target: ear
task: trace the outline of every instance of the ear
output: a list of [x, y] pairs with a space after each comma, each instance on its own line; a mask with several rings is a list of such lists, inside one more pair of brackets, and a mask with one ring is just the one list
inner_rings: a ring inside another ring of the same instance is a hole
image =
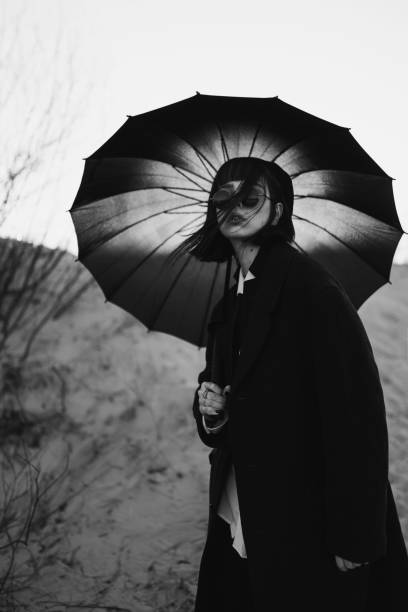
[[283, 213], [283, 205], [281, 202], [277, 202], [276, 204], [275, 202], [275, 214], [273, 219], [271, 223], [273, 224], [271, 225], [277, 225], [278, 222]]

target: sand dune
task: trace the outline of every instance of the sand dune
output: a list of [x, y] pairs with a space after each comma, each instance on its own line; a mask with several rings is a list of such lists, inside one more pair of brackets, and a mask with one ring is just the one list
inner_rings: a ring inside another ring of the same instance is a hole
[[[30, 604], [29, 611], [64, 610], [64, 602], [70, 604], [70, 610], [83, 610], [84, 605], [116, 606], [133, 612], [190, 611], [195, 593], [198, 565], [204, 542], [207, 519], [208, 451], [197, 436], [191, 407], [197, 376], [204, 363], [204, 352], [184, 342], [157, 332], [149, 332], [129, 315], [110, 304], [105, 304], [101, 290], [95, 283], [68, 312], [48, 324], [36, 341], [31, 359], [25, 372], [20, 395], [29, 413], [41, 420], [32, 428], [27, 441], [40, 443], [38, 462], [44, 476], [61, 472], [68, 452], [70, 460], [67, 476], [42, 501], [43, 520], [33, 532], [30, 546], [39, 563], [38, 575], [29, 587], [17, 595], [19, 600]], [[373, 346], [385, 393], [390, 441], [390, 478], [407, 542], [408, 531], [408, 266], [393, 266], [390, 285], [384, 286], [359, 310]]]

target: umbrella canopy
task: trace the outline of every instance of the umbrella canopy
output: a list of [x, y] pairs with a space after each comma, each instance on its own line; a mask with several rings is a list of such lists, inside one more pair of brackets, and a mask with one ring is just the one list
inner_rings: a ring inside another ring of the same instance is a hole
[[70, 212], [78, 238], [78, 258], [91, 272], [103, 290], [106, 300], [116, 304], [132, 314], [148, 328], [173, 335], [201, 347], [206, 345], [208, 320], [214, 305], [222, 296], [225, 289], [227, 263], [203, 262], [186, 254], [173, 265], [166, 265], [169, 256], [182, 241], [204, 223], [212, 183], [219, 168], [227, 160], [239, 157], [253, 157], [275, 162], [292, 177], [294, 193], [293, 222], [296, 234], [293, 246], [314, 258], [341, 282], [357, 309], [376, 289], [388, 282], [394, 253], [403, 233], [394, 202], [392, 180], [359, 145], [347, 128], [339, 126], [307, 113], [278, 99], [213, 96], [197, 95], [141, 115], [131, 116], [113, 136], [86, 160], [82, 181]]

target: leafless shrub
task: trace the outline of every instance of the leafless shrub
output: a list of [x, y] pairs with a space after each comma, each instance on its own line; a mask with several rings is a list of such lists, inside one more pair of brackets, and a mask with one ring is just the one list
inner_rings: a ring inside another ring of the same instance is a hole
[[49, 473], [43, 474], [36, 464], [36, 456], [25, 442], [24, 436], [20, 436], [17, 444], [15, 438], [0, 446], [0, 471], [1, 475], [0, 488], [0, 610], [14, 610], [16, 602], [14, 595], [28, 586], [38, 574], [41, 566], [40, 558], [31, 545], [32, 534], [44, 527], [45, 522], [52, 512], [52, 502], [56, 485], [67, 476], [67, 463], [60, 474]]
[[[43, 244], [50, 226], [50, 217], [44, 214], [45, 204], [55, 199], [55, 188], [64, 172], [69, 139], [79, 116], [87, 92], [74, 77], [76, 66], [75, 46], [68, 44], [62, 23], [55, 31], [51, 30], [45, 41], [42, 31], [27, 21], [24, 3], [18, 12], [14, 12], [13, 17], [0, 19], [0, 129], [2, 136], [0, 143], [0, 225], [3, 235], [11, 231], [17, 238], [0, 240], [0, 355], [17, 354], [20, 362], [24, 362], [29, 355], [36, 336], [50, 319], [60, 316], [94, 281], [82, 265], [68, 266], [64, 249], [48, 248]], [[35, 234], [37, 244], [33, 244], [26, 236]]]
[[73, 268], [68, 264], [66, 253], [59, 249], [49, 249], [43, 245], [33, 245], [10, 239], [2, 239], [0, 243], [0, 268], [2, 272], [0, 279], [0, 353], [4, 355], [11, 353], [20, 364], [27, 360], [36, 337], [48, 321], [61, 316], [66, 309], [71, 306], [89, 286], [95, 282], [82, 266]]
[[143, 586], [143, 591], [144, 601], [155, 610], [158, 612], [189, 612], [194, 608], [196, 575], [187, 563], [185, 568], [181, 562], [175, 567], [169, 567], [159, 571], [156, 562], [152, 562], [148, 568], [148, 580]]

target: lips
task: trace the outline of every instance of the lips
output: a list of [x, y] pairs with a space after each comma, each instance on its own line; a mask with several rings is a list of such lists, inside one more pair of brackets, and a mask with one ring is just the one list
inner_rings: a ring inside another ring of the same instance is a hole
[[234, 215], [229, 218], [229, 222], [234, 223], [240, 223], [244, 220], [242, 218], [236, 215]]

